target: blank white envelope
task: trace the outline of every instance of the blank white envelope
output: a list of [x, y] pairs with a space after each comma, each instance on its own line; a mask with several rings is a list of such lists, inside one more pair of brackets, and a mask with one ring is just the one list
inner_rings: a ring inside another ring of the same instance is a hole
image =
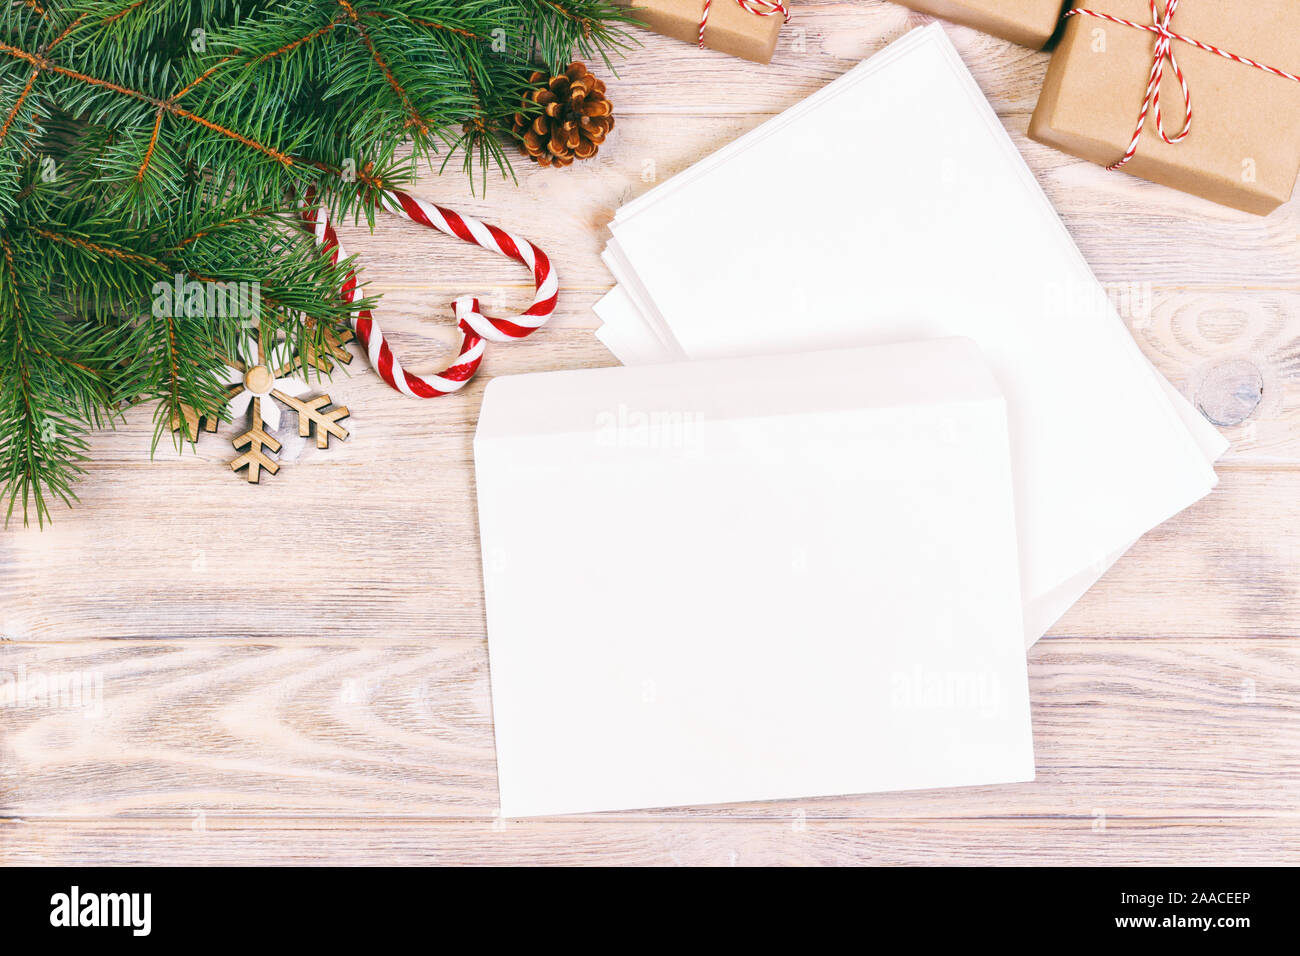
[[485, 392], [475, 449], [502, 814], [521, 816], [1013, 782], [1034, 778], [1006, 407], [976, 346], [961, 338], [926, 342], [802, 355], [559, 372], [494, 379]]

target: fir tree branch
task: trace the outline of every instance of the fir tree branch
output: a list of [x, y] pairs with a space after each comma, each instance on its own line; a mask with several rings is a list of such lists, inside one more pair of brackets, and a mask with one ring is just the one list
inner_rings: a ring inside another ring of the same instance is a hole
[[295, 197], [314, 187], [338, 218], [351, 210], [373, 221], [381, 189], [410, 180], [418, 163], [463, 151], [467, 172], [511, 169], [498, 136], [518, 109], [538, 52], [551, 68], [563, 68], [573, 52], [605, 56], [622, 46], [629, 11], [600, 0], [0, 0], [0, 481], [9, 510], [44, 523], [53, 501], [70, 501], [86, 460], [88, 431], [112, 423], [127, 403], [156, 403], [156, 443], [176, 416], [220, 417], [230, 395], [220, 376], [249, 320], [158, 310], [156, 289], [189, 285], [255, 284], [260, 292], [257, 320], [269, 334], [288, 336], [307, 354], [325, 355], [348, 327], [349, 306], [338, 292], [353, 263], [330, 263], [301, 228]]

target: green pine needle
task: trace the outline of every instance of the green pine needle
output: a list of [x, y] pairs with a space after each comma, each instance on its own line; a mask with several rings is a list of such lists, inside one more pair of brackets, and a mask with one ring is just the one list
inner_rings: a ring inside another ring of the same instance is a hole
[[[312, 187], [335, 214], [374, 218], [379, 188], [412, 181], [419, 164], [460, 156], [468, 176], [512, 175], [504, 143], [537, 64], [561, 71], [573, 55], [606, 59], [625, 45], [629, 10], [603, 0], [0, 0], [0, 510], [44, 523], [54, 502], [71, 503], [86, 467], [89, 432], [112, 424], [129, 404], [156, 403], [157, 442], [184, 408], [218, 416], [226, 403], [219, 373], [252, 319], [305, 345], [346, 327], [349, 310], [337, 294], [351, 263], [329, 264], [295, 220], [295, 200]], [[175, 293], [193, 283], [257, 289], [256, 315], [189, 314]]]

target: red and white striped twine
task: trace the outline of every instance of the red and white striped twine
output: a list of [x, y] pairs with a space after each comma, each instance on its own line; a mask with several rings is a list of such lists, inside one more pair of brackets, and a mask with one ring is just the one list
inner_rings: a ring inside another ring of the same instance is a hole
[[[787, 24], [792, 16], [782, 0], [736, 0], [737, 4], [743, 9], [752, 14], [763, 17], [781, 14]], [[706, 49], [705, 36], [713, 0], [705, 0], [699, 31], [699, 45], [701, 49]]]
[[[1162, 141], [1172, 145], [1182, 142], [1190, 134], [1193, 114], [1191, 92], [1185, 76], [1173, 52], [1172, 43], [1176, 40], [1232, 61], [1246, 65], [1300, 84], [1300, 76], [1256, 61], [1184, 35], [1171, 31], [1170, 26], [1181, 0], [1168, 0], [1162, 17], [1156, 0], [1150, 0], [1152, 24], [1145, 24], [1090, 9], [1072, 9], [1065, 16], [1088, 16], [1157, 34], [1153, 64], [1146, 93], [1131, 142], [1122, 159], [1106, 168], [1113, 170], [1121, 169], [1136, 155], [1148, 116], [1154, 110], [1157, 128]], [[1171, 138], [1164, 128], [1160, 96], [1166, 58], [1180, 84], [1185, 104], [1185, 123], [1181, 132]]]
[[[370, 311], [362, 308], [351, 315], [351, 325], [373, 368], [393, 388], [410, 397], [431, 398], [457, 391], [475, 374], [483, 358], [487, 341], [505, 342], [527, 336], [545, 323], [555, 311], [559, 283], [546, 254], [534, 244], [501, 229], [392, 189], [380, 192], [382, 207], [407, 219], [506, 256], [527, 266], [532, 272], [537, 291], [533, 303], [523, 314], [510, 319], [488, 317], [482, 313], [479, 299], [471, 296], [458, 297], [452, 304], [463, 341], [456, 360], [442, 372], [421, 375], [405, 370], [392, 352]], [[307, 193], [301, 214], [332, 264], [347, 256], [325, 209], [315, 204], [314, 190]], [[349, 272], [340, 293], [349, 304], [361, 297], [355, 272]]]

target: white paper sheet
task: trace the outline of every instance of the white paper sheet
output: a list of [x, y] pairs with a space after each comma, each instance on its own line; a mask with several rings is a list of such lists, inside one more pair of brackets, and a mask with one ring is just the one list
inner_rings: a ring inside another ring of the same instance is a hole
[[772, 388], [788, 369], [788, 359], [764, 357], [494, 378], [486, 391], [474, 444], [502, 815], [523, 816], [1032, 780], [1033, 768], [1005, 402], [973, 343], [951, 339], [799, 356], [810, 381], [798, 390]]
[[942, 30], [936, 25], [912, 33], [801, 104], [619, 211], [605, 258], [621, 287], [598, 308], [602, 316], [621, 315], [602, 336], [616, 343], [615, 354], [678, 359], [817, 348], [966, 334], [981, 344], [1009, 401], [1016, 478], [1027, 639], [1030, 644], [1138, 537], [1209, 492], [1217, 481], [1210, 464], [1227, 445], [1154, 370], [1142, 355]]

